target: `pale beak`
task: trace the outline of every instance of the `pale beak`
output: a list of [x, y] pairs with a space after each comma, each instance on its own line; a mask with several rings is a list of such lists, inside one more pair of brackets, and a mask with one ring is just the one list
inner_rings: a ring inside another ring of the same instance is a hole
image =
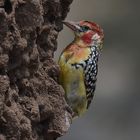
[[63, 21], [63, 25], [64, 24], [68, 27], [75, 32], [81, 32], [81, 28], [77, 22], [67, 21]]

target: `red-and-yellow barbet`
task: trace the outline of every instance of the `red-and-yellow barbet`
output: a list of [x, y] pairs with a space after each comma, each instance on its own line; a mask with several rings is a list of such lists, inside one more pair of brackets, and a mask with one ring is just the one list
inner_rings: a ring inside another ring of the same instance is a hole
[[104, 35], [103, 31], [99, 25], [93, 22], [87, 21], [74, 22], [68, 21], [64, 21], [63, 23], [70, 28], [74, 32], [75, 36], [74, 40], [65, 48], [61, 54], [59, 59], [60, 73], [60, 83], [63, 87], [65, 91], [65, 94], [67, 102], [74, 112], [73, 117], [80, 116], [87, 110], [90, 104], [94, 94], [96, 83], [97, 78], [96, 78], [98, 70], [98, 59], [102, 48]]

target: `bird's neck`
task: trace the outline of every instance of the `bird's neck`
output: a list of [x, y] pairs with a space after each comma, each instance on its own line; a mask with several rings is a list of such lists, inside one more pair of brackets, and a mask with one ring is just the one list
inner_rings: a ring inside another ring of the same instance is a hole
[[74, 44], [75, 44], [82, 48], [86, 48], [94, 46], [92, 47], [96, 47], [97, 50], [101, 51], [102, 49], [102, 44], [101, 40], [99, 44], [98, 39], [96, 42], [96, 40], [89, 42], [91, 43], [86, 42], [82, 39], [79, 37], [75, 37], [74, 42], [73, 40]]
[[76, 44], [79, 46], [84, 48], [85, 47], [89, 47], [92, 46], [88, 43], [84, 42], [81, 38], [77, 37], [75, 37], [74, 42]]

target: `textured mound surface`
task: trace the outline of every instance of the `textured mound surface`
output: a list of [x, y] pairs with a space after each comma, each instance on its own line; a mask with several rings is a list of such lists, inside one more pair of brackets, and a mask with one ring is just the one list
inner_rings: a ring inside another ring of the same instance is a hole
[[62, 30], [62, 21], [66, 16], [69, 10], [69, 6], [73, 0], [1, 0], [0, 3], [0, 140], [42, 140], [46, 139], [49, 140], [53, 140], [62, 135], [66, 133], [70, 125], [71, 119], [71, 115], [68, 111], [68, 107], [64, 98], [64, 91], [58, 83], [59, 68], [53, 60], [53, 54], [57, 47], [57, 43], [56, 41], [58, 34], [58, 32]]

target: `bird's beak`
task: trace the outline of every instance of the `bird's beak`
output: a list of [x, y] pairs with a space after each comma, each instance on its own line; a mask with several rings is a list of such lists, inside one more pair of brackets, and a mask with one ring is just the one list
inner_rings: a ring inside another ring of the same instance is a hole
[[77, 22], [67, 21], [63, 21], [63, 25], [64, 24], [68, 27], [75, 32], [80, 32], [81, 30], [81, 29], [78, 23]]

